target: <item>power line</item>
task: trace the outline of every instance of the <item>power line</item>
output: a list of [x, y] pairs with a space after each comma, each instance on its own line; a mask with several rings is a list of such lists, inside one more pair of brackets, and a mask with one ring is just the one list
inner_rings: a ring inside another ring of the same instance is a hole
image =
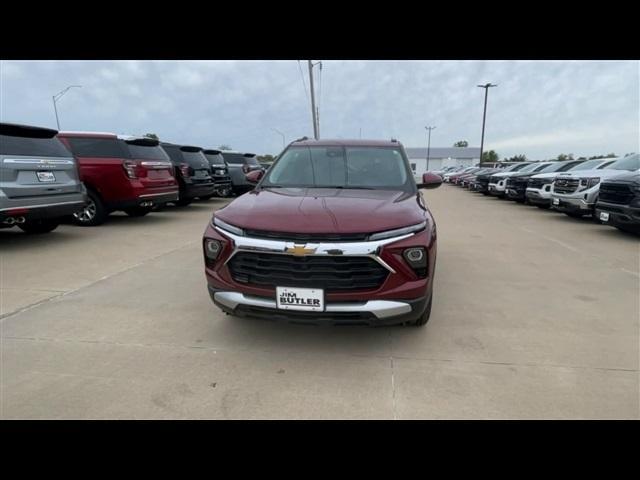
[[303, 85], [303, 89], [304, 91], [308, 102], [309, 100], [309, 98], [306, 85], [304, 78], [304, 74], [303, 74], [300, 62], [300, 60], [297, 60], [301, 77]]

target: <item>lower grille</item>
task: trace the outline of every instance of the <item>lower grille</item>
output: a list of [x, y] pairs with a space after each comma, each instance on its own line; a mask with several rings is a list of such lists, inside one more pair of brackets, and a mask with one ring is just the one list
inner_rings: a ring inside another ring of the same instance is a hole
[[614, 184], [603, 183], [600, 187], [599, 192], [599, 199], [604, 202], [618, 204], [627, 205], [631, 203], [635, 196], [631, 189], [628, 185]]
[[321, 288], [329, 292], [335, 291], [377, 289], [381, 286], [387, 277], [389, 272], [376, 261], [368, 257], [346, 256], [304, 256], [251, 252], [239, 252], [231, 258], [228, 265], [232, 278], [237, 282], [255, 285], [274, 286], [287, 286], [305, 288]]
[[268, 308], [254, 306], [240, 305], [235, 310], [235, 315], [241, 315], [265, 318], [271, 320], [282, 320], [294, 323], [314, 324], [323, 323], [335, 325], [366, 325], [375, 322], [376, 316], [369, 312], [310, 312], [291, 310], [276, 310]]
[[554, 192], [562, 194], [567, 194], [574, 193], [578, 189], [579, 183], [579, 179], [556, 179], [554, 182]]

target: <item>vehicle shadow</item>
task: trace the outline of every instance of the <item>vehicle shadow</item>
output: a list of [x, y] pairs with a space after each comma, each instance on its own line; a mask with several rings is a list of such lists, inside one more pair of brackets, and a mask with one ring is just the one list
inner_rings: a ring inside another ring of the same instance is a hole
[[27, 234], [16, 228], [4, 229], [0, 229], [0, 255], [21, 249], [39, 247], [47, 247], [53, 242], [66, 242], [75, 241], [80, 239], [84, 236], [74, 228], [63, 228], [59, 227], [50, 233], [42, 234], [37, 234], [33, 235]]

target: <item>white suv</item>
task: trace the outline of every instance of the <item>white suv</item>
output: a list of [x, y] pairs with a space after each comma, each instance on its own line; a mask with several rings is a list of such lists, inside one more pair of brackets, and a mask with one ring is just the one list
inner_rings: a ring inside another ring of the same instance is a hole
[[619, 158], [603, 169], [588, 170], [564, 173], [556, 177], [552, 185], [552, 207], [572, 217], [580, 217], [593, 214], [599, 191], [600, 183], [602, 179], [614, 177], [626, 172], [640, 170], [640, 154], [636, 154], [623, 158]]
[[597, 169], [601, 169], [611, 164], [615, 160], [607, 159], [593, 159], [595, 160], [582, 161], [578, 160], [562, 162], [557, 162], [557, 167], [554, 171], [537, 174], [530, 178], [526, 190], [526, 197], [528, 202], [541, 208], [549, 208], [551, 205], [552, 197], [551, 189], [553, 180], [563, 172], [574, 172]]

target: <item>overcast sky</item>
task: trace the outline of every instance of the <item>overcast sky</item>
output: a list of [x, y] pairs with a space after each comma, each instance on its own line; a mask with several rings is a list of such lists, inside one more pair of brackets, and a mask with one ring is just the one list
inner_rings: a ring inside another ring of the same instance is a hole
[[[497, 150], [501, 158], [522, 153], [533, 159], [553, 158], [560, 153], [572, 153], [576, 156], [640, 151], [639, 61], [323, 61], [322, 73], [316, 68], [317, 97], [320, 109], [320, 133], [322, 138], [397, 138], [407, 147], [426, 147], [425, 125], [436, 125], [432, 133], [432, 147], [447, 147], [459, 140], [467, 140], [471, 146], [480, 146], [484, 90], [475, 86], [489, 82], [500, 84], [489, 91], [485, 148]], [[282, 149], [282, 137], [271, 129], [283, 131], [287, 142], [304, 135], [312, 136], [306, 61], [197, 61], [48, 61], [34, 62], [0, 61], [0, 117], [2, 121], [56, 127], [51, 96], [74, 83], [83, 87], [70, 90], [58, 103], [61, 129], [103, 131], [131, 134], [155, 133], [165, 141], [210, 147], [226, 144], [238, 150], [276, 154]]]

